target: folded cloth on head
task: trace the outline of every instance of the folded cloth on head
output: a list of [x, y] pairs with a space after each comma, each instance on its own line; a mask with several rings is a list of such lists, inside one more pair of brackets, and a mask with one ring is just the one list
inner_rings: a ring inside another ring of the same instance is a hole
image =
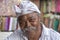
[[30, 1], [23, 1], [19, 4], [19, 8], [16, 4], [14, 7], [14, 11], [15, 10], [17, 16], [18, 16], [31, 13], [35, 11], [35, 12], [40, 13], [40, 11], [36, 5]]

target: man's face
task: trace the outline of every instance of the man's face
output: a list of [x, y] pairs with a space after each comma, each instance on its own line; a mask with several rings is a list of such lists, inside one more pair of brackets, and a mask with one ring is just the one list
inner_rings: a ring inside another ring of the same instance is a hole
[[21, 30], [26, 33], [31, 33], [33, 31], [37, 31], [39, 27], [40, 22], [39, 19], [38, 14], [34, 12], [32, 13], [20, 16], [19, 18], [19, 22]]

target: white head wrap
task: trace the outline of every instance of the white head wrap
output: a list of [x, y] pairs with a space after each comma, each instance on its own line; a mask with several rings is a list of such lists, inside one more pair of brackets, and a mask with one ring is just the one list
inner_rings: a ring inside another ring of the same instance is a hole
[[15, 10], [17, 16], [18, 16], [31, 13], [34, 11], [37, 11], [35, 12], [40, 13], [40, 12], [38, 8], [35, 4], [30, 1], [23, 1], [19, 4], [19, 8], [16, 4], [14, 7], [14, 11]]

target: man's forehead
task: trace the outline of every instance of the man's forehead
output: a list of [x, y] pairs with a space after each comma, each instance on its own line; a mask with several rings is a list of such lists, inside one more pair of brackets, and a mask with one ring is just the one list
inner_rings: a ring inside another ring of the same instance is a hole
[[39, 13], [33, 12], [32, 13], [21, 15], [24, 16], [35, 16]]
[[22, 15], [17, 18], [22, 19], [24, 19], [29, 18], [27, 19], [31, 18], [34, 19], [32, 18], [37, 18], [38, 17], [37, 14], [39, 13], [33, 12], [31, 13]]

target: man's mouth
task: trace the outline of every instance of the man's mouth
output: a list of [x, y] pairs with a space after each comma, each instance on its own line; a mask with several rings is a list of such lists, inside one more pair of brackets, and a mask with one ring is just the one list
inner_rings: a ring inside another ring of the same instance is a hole
[[22, 31], [25, 32], [29, 32], [37, 30], [36, 29], [36, 27], [28, 27], [30, 28], [26, 28]]

